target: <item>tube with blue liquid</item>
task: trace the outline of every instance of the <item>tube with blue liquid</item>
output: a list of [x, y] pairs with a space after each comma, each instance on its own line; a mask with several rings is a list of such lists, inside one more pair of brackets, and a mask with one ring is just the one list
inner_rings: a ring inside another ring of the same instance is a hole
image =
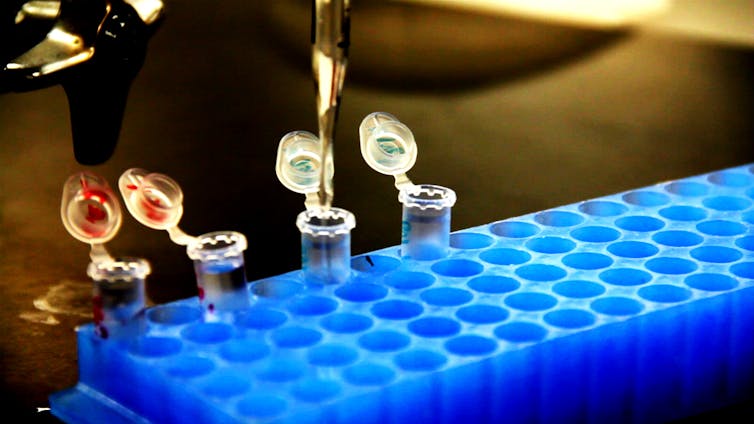
[[451, 209], [456, 200], [455, 192], [448, 188], [432, 185], [420, 185], [402, 189], [399, 193], [399, 200], [402, 206], [401, 256], [421, 260], [428, 260], [437, 259], [447, 256], [449, 247], [451, 222]]
[[351, 212], [338, 208], [331, 208], [327, 210], [317, 208], [300, 213], [297, 219], [297, 225], [301, 233], [302, 261], [302, 269], [306, 283], [321, 285], [346, 283], [350, 277], [351, 239], [350, 232], [355, 226], [355, 217]]
[[395, 185], [399, 192], [399, 200], [402, 205], [401, 256], [408, 259], [425, 260], [438, 259], [447, 256], [449, 250], [451, 210], [456, 201], [456, 195], [453, 190], [442, 186], [425, 184], [415, 186], [406, 174], [414, 166], [417, 156], [417, 148], [414, 137], [409, 128], [392, 115], [384, 112], [376, 112], [367, 116], [362, 122], [359, 129], [362, 156], [375, 171], [395, 177]]
[[314, 134], [303, 131], [294, 131], [283, 136], [279, 145], [276, 166], [276, 172], [283, 185], [295, 192], [306, 194], [305, 205], [307, 209], [298, 215], [296, 223], [301, 233], [302, 270], [306, 283], [316, 285], [341, 284], [347, 282], [351, 275], [350, 260], [351, 256], [350, 232], [356, 225], [355, 217], [350, 211], [335, 207], [321, 208], [317, 194], [323, 165], [331, 167], [324, 173], [328, 179], [333, 177], [332, 161], [325, 165], [321, 158], [321, 142]]

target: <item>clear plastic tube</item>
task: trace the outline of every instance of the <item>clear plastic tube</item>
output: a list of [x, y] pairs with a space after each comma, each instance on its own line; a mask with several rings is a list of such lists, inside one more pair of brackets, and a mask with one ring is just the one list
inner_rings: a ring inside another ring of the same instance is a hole
[[243, 252], [247, 249], [247, 240], [243, 234], [230, 231], [222, 231], [205, 234], [195, 238], [187, 247], [187, 254], [194, 262], [194, 267], [197, 280], [198, 296], [206, 319], [213, 319], [221, 317], [225, 313], [236, 311], [250, 306], [250, 300], [245, 271], [244, 256]]
[[174, 243], [186, 246], [189, 258], [193, 260], [197, 281], [198, 297], [206, 320], [224, 319], [225, 315], [250, 306], [249, 294], [245, 272], [244, 253], [247, 247], [247, 240], [243, 234], [232, 231], [218, 231], [195, 237], [185, 233], [177, 226], [183, 214], [183, 193], [177, 182], [163, 174], [153, 173], [137, 168], [131, 168], [122, 174], [119, 180], [119, 187], [125, 203], [132, 216], [145, 226], [160, 230], [166, 230]]
[[394, 116], [385, 112], [374, 112], [364, 118], [359, 129], [361, 153], [368, 165], [380, 173], [394, 176], [395, 185], [399, 192], [399, 200], [403, 205], [401, 255], [405, 258], [423, 260], [440, 259], [448, 254], [450, 235], [451, 210], [456, 201], [456, 193], [451, 189], [435, 185], [414, 185], [406, 174], [416, 162], [417, 154], [417, 146], [411, 130]]
[[441, 258], [447, 255], [449, 246], [451, 217], [451, 210], [456, 201], [456, 195], [454, 191], [448, 188], [434, 185], [417, 185], [401, 190], [399, 194], [399, 201], [403, 204], [401, 253], [402, 257], [420, 260], [429, 260]]
[[88, 265], [87, 273], [93, 281], [93, 295], [92, 299], [93, 317], [97, 332], [102, 338], [107, 338], [135, 325], [137, 318], [146, 307], [145, 294], [145, 280], [152, 270], [149, 264], [145, 259], [135, 258], [122, 258], [107, 262], [93, 262]]
[[350, 232], [355, 226], [355, 217], [351, 212], [338, 208], [330, 208], [329, 210], [315, 209], [308, 210], [298, 214], [297, 225], [301, 233], [302, 265], [305, 281], [310, 284], [321, 285], [344, 283], [349, 280], [351, 273], [350, 261], [351, 257]]

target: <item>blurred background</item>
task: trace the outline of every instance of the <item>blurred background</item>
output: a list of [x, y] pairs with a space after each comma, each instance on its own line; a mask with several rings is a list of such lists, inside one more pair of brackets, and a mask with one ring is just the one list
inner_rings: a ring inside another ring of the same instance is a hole
[[[371, 171], [359, 153], [358, 124], [374, 110], [392, 113], [413, 130], [420, 151], [410, 176], [415, 183], [433, 183], [453, 188], [458, 194], [451, 228], [457, 230], [583, 200], [754, 161], [754, 1], [655, 0], [625, 1], [408, 0], [400, 1], [352, 0], [351, 58], [336, 132], [334, 205], [354, 211], [358, 224], [351, 237], [354, 255], [400, 243], [400, 209], [392, 178]], [[304, 209], [303, 196], [286, 190], [273, 172], [278, 140], [291, 130], [317, 131], [313, 83], [310, 65], [310, 1], [166, 0], [166, 19], [149, 43], [146, 59], [130, 90], [117, 150], [103, 166], [82, 166], [74, 160], [67, 100], [60, 85], [32, 92], [0, 94], [0, 295], [6, 304], [0, 310], [0, 364], [5, 409], [38, 420], [53, 420], [36, 409], [48, 406], [47, 396], [78, 381], [74, 327], [90, 320], [90, 283], [87, 278], [88, 247], [69, 236], [61, 223], [59, 209], [63, 183], [72, 173], [85, 169], [99, 173], [115, 185], [121, 173], [132, 166], [167, 174], [183, 186], [185, 211], [180, 227], [192, 235], [218, 230], [237, 230], [248, 236], [247, 273], [251, 281], [300, 268], [300, 241], [294, 218]], [[146, 257], [153, 265], [147, 292], [153, 304], [196, 295], [193, 267], [184, 250], [170, 241], [166, 232], [145, 228], [126, 215], [119, 235], [107, 245], [114, 254]], [[3, 5], [0, 34], [7, 34], [21, 0]], [[5, 60], [28, 39], [2, 39]], [[750, 406], [731, 416], [752, 417]]]

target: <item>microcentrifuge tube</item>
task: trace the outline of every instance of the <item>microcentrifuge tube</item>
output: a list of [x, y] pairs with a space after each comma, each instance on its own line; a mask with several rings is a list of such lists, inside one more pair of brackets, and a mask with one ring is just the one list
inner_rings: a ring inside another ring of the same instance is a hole
[[305, 281], [309, 284], [318, 285], [338, 284], [347, 282], [351, 274], [350, 260], [351, 256], [350, 232], [355, 226], [355, 217], [351, 212], [338, 208], [331, 208], [327, 210], [315, 208], [299, 213], [297, 225], [301, 233], [302, 269]]
[[[327, 209], [320, 207], [318, 195], [321, 167], [325, 161], [321, 160], [321, 140], [313, 134], [305, 131], [295, 131], [282, 136], [279, 145], [276, 164], [276, 173], [282, 184], [291, 190], [306, 195], [305, 202], [306, 210], [298, 215], [296, 223], [301, 233], [302, 269], [306, 283], [316, 285], [339, 284], [348, 281], [351, 275], [350, 260], [351, 253], [350, 240], [350, 232], [355, 226], [355, 216], [347, 210], [332, 207]], [[334, 169], [328, 169], [326, 173], [327, 178], [332, 178]]]
[[103, 338], [107, 338], [128, 328], [134, 330], [135, 326], [139, 322], [138, 317], [146, 307], [145, 294], [145, 280], [151, 269], [149, 264], [146, 260], [138, 258], [120, 258], [112, 261], [89, 264], [87, 272], [93, 282], [93, 292], [92, 301], [94, 322], [97, 334]]
[[231, 231], [220, 231], [206, 234], [195, 238], [187, 247], [188, 256], [194, 261], [194, 267], [197, 281], [198, 297], [206, 318], [217, 318], [224, 314], [250, 307], [250, 302], [244, 263], [244, 252], [247, 247], [247, 240], [243, 234]]
[[448, 188], [431, 185], [418, 185], [399, 191], [399, 200], [403, 206], [402, 213], [401, 256], [421, 260], [429, 260], [441, 258], [447, 255], [449, 246], [451, 215], [451, 209], [456, 200], [455, 192]]
[[97, 334], [105, 339], [115, 334], [123, 333], [126, 329], [138, 331], [138, 317], [145, 306], [145, 279], [151, 269], [147, 260], [137, 258], [112, 259], [104, 244], [116, 235], [122, 222], [122, 214], [117, 199], [104, 178], [90, 172], [81, 172], [69, 177], [64, 186], [61, 207], [61, 217], [67, 231], [75, 238], [91, 245], [90, 257], [91, 261], [86, 271], [93, 282], [93, 294], [92, 298], [93, 316]]
[[424, 260], [438, 259], [447, 255], [449, 248], [451, 209], [456, 201], [455, 191], [442, 186], [425, 184], [415, 186], [406, 174], [414, 166], [417, 156], [417, 149], [414, 137], [409, 128], [392, 115], [384, 112], [375, 112], [365, 117], [359, 128], [361, 152], [366, 162], [376, 171], [395, 177], [395, 185], [399, 192], [399, 201], [403, 204], [401, 238], [401, 255], [405, 258]]
[[135, 168], [127, 170], [120, 178], [119, 187], [129, 211], [139, 222], [151, 228], [168, 231], [172, 241], [179, 245], [185, 245], [187, 254], [193, 261], [197, 283], [198, 297], [206, 319], [211, 320], [223, 319], [227, 314], [250, 306], [250, 296], [247, 286], [245, 271], [244, 251], [247, 247], [247, 240], [243, 234], [233, 231], [217, 231], [194, 237], [183, 232], [178, 226], [183, 210], [183, 195], [180, 186], [168, 176]]

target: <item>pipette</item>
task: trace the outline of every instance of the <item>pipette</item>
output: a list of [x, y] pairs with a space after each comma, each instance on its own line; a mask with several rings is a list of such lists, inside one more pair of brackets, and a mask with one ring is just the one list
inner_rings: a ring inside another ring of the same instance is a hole
[[332, 179], [325, 177], [333, 160], [333, 150], [334, 134], [346, 71], [348, 50], [350, 39], [350, 0], [315, 0], [313, 4], [312, 37], [312, 67], [315, 83], [319, 133], [319, 137], [322, 142], [320, 155], [325, 165], [320, 168], [319, 188], [317, 194], [320, 207], [326, 210], [331, 206], [333, 194], [333, 186]]
[[193, 260], [197, 283], [198, 296], [207, 320], [223, 319], [226, 312], [230, 313], [249, 307], [250, 303], [245, 272], [244, 252], [247, 247], [247, 240], [243, 234], [232, 231], [222, 231], [212, 232], [196, 237], [187, 234], [178, 227], [183, 211], [183, 193], [178, 183], [166, 175], [147, 171], [139, 168], [133, 168], [124, 172], [119, 179], [119, 188], [127, 208], [133, 217], [147, 227], [159, 230], [166, 230], [174, 243], [186, 247], [189, 258]]
[[350, 212], [340, 208], [324, 208], [319, 204], [317, 194], [321, 176], [331, 179], [333, 174], [332, 162], [323, 162], [321, 155], [321, 141], [314, 134], [304, 131], [295, 131], [287, 134], [280, 139], [276, 163], [276, 174], [284, 186], [295, 192], [305, 194], [306, 198], [305, 203], [306, 210], [298, 215], [296, 223], [301, 233], [302, 266], [305, 282], [316, 285], [339, 284], [348, 281], [350, 277], [350, 232], [355, 226], [355, 216]]
[[128, 328], [134, 328], [135, 318], [145, 309], [145, 280], [151, 269], [147, 261], [140, 258], [113, 258], [104, 245], [116, 235], [122, 224], [122, 216], [119, 201], [103, 177], [90, 172], [80, 172], [71, 176], [64, 185], [61, 206], [61, 218], [66, 229], [74, 238], [91, 245], [90, 255], [91, 261], [87, 269], [87, 274], [93, 281], [93, 293], [92, 297], [93, 317], [97, 332], [102, 339]]
[[393, 176], [395, 180], [395, 185], [399, 192], [399, 201], [403, 204], [401, 240], [401, 255], [405, 258], [424, 260], [438, 259], [447, 255], [449, 246], [451, 209], [456, 201], [455, 191], [445, 187], [426, 184], [414, 185], [406, 174], [415, 164], [418, 152], [413, 134], [408, 127], [391, 114], [383, 112], [375, 112], [365, 117], [359, 129], [361, 153], [366, 162], [374, 169], [380, 173]]

